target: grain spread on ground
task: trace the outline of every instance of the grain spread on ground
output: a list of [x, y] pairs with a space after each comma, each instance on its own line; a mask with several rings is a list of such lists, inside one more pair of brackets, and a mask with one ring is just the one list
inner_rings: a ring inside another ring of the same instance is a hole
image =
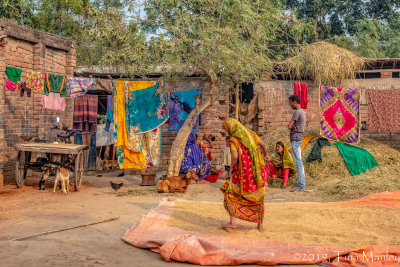
[[346, 248], [356, 248], [371, 245], [400, 245], [400, 213], [399, 209], [379, 207], [353, 206], [341, 206], [329, 203], [270, 203], [265, 205], [265, 215], [264, 224], [265, 232], [261, 233], [256, 229], [256, 224], [237, 220], [237, 229], [227, 232], [221, 228], [221, 224], [225, 223], [230, 219], [222, 204], [212, 203], [204, 203], [185, 201], [177, 201], [174, 206], [168, 225], [186, 230], [198, 232], [222, 235], [234, 235], [264, 239], [276, 240], [306, 245], [328, 245]]

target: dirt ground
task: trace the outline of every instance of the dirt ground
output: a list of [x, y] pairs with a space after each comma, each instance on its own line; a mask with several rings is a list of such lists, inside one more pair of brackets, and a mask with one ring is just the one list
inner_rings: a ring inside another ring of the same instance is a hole
[[[85, 176], [83, 184], [79, 192], [72, 191], [68, 197], [59, 192], [52, 193], [52, 183], [46, 184], [46, 191], [38, 191], [37, 186], [38, 181], [30, 181], [21, 189], [15, 189], [15, 186], [8, 186], [0, 190], [0, 266], [149, 266], [166, 266], [167, 263], [162, 260], [159, 254], [147, 250], [136, 248], [121, 241], [122, 235], [152, 209], [164, 197], [171, 197], [170, 195], [162, 195], [155, 192], [155, 187], [140, 187], [141, 178], [129, 175], [119, 178], [116, 173], [103, 174], [103, 177]], [[214, 184], [193, 184], [185, 194], [176, 194], [172, 197], [198, 201], [204, 201], [223, 202], [223, 196], [219, 189], [223, 181], [219, 181]], [[304, 193], [291, 193], [287, 190], [275, 189], [267, 189], [266, 201], [271, 202], [298, 201], [314, 201], [310, 194]], [[108, 219], [114, 217], [120, 218], [113, 221], [86, 227], [35, 237], [20, 241], [11, 240], [43, 232], [66, 228]], [[117, 195], [110, 186], [109, 181], [125, 183]], [[178, 266], [189, 266], [189, 264], [175, 263], [168, 264]]]

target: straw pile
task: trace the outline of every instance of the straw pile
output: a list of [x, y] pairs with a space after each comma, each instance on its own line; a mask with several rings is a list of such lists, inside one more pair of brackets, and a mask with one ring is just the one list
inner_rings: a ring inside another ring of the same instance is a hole
[[168, 225], [186, 230], [212, 234], [229, 235], [236, 235], [240, 236], [289, 242], [304, 245], [328, 245], [346, 248], [356, 248], [371, 245], [400, 245], [400, 229], [399, 225], [400, 213], [397, 209], [378, 207], [354, 206], [343, 206], [319, 203], [277, 203], [265, 205], [265, 217], [264, 224], [265, 232], [261, 233], [256, 229], [256, 224], [237, 220], [237, 230], [227, 232], [220, 227], [224, 223], [228, 223], [229, 217], [222, 204], [191, 202], [180, 201], [175, 203]]
[[[315, 138], [306, 146], [302, 153], [306, 176], [307, 189], [322, 200], [344, 200], [355, 199], [373, 193], [400, 190], [400, 177], [398, 174], [400, 171], [400, 152], [381, 143], [365, 138], [361, 138], [360, 144], [355, 145], [365, 149], [371, 153], [378, 162], [379, 166], [360, 175], [356, 176], [352, 176], [349, 172], [345, 163], [336, 146], [327, 146], [322, 148], [322, 162], [317, 162], [307, 163], [306, 159], [312, 148], [317, 138]], [[289, 135], [288, 130], [271, 131], [271, 132], [262, 138], [268, 146], [270, 153], [275, 153], [275, 145], [277, 141], [284, 141], [290, 148]], [[305, 131], [305, 135], [319, 134], [319, 129], [315, 128], [310, 128]], [[295, 185], [297, 182], [297, 176], [289, 178], [289, 185]], [[281, 178], [272, 184], [273, 187], [278, 187], [282, 185]]]
[[339, 86], [343, 80], [355, 78], [355, 74], [363, 68], [365, 64], [365, 59], [358, 56], [347, 50], [330, 43], [324, 42], [320, 42], [302, 47], [297, 56], [288, 59], [283, 62], [277, 64], [278, 68], [289, 75], [291, 80], [300, 80], [306, 78], [312, 81], [317, 85], [334, 85]]

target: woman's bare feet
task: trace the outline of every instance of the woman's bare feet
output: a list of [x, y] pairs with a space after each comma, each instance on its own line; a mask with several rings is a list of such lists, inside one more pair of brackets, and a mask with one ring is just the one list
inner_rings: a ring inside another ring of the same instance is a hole
[[264, 232], [264, 229], [262, 223], [259, 223], [257, 227], [257, 228], [260, 232]]
[[283, 189], [287, 189], [287, 184], [284, 184], [283, 187]]
[[236, 224], [229, 223], [227, 224], [223, 224], [222, 227], [226, 229], [236, 229]]

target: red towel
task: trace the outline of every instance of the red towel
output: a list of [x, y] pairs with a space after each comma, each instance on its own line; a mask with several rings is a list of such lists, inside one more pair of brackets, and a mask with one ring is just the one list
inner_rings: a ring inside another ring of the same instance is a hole
[[302, 83], [296, 82], [294, 85], [294, 92], [295, 94], [300, 96], [300, 101], [301, 99], [300, 105], [302, 109], [307, 109], [308, 99], [307, 101], [308, 84], [306, 83]]

